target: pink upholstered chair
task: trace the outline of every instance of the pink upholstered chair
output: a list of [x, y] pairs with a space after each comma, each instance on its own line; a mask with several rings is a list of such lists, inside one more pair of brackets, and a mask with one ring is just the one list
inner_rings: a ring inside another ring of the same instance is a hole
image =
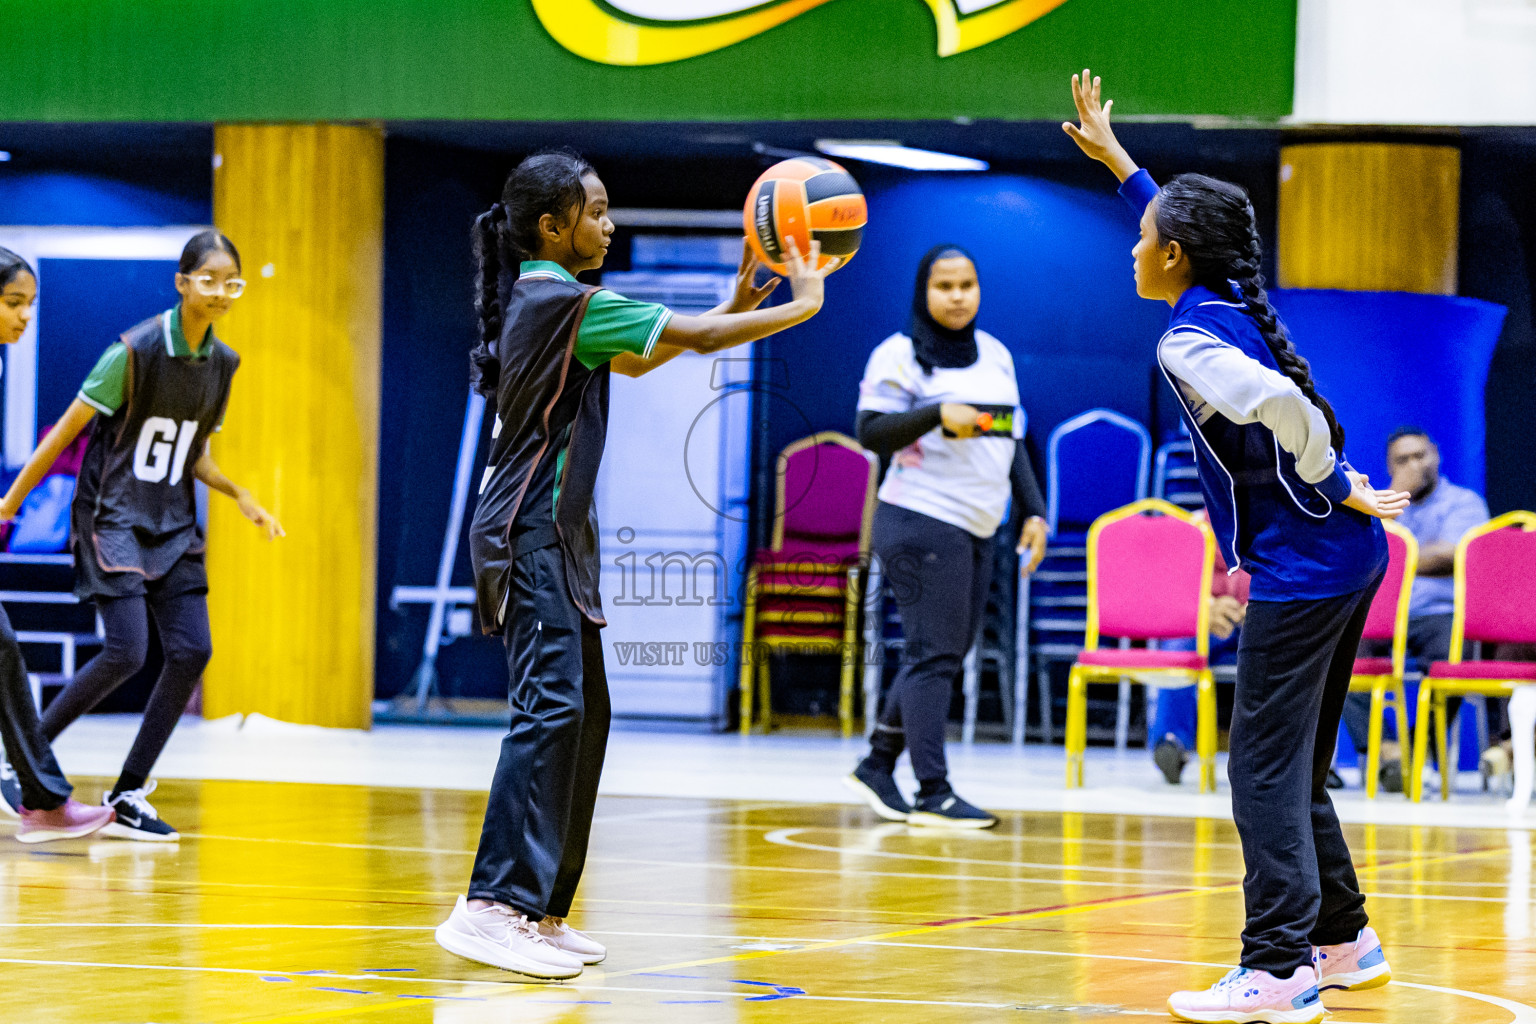
[[761, 727], [771, 728], [770, 653], [833, 654], [841, 658], [839, 718], [843, 736], [851, 736], [854, 722], [854, 684], [858, 676], [859, 612], [876, 498], [878, 465], [876, 458], [848, 436], [827, 430], [792, 443], [779, 456], [772, 548], [757, 552], [747, 578], [740, 684], [740, 730], [746, 735], [752, 728], [755, 695]]
[[[1085, 645], [1069, 674], [1066, 732], [1067, 788], [1082, 787], [1087, 725], [1086, 686], [1091, 682], [1114, 682], [1128, 676], [1158, 676], [1158, 686], [1168, 688], [1170, 679], [1198, 687], [1197, 749], [1202, 793], [1215, 790], [1216, 716], [1214, 681], [1209, 665], [1209, 600], [1215, 555], [1214, 538], [1208, 526], [1188, 512], [1160, 499], [1143, 499], [1103, 515], [1093, 522], [1087, 536], [1088, 612]], [[1101, 635], [1134, 640], [1195, 639], [1196, 650], [1099, 649]]]
[[1517, 687], [1536, 683], [1536, 663], [1486, 660], [1464, 661], [1465, 642], [1536, 644], [1536, 513], [1514, 510], [1468, 531], [1457, 544], [1454, 566], [1455, 600], [1449, 661], [1434, 663], [1420, 685], [1409, 794], [1415, 802], [1421, 800], [1429, 730], [1433, 721], [1441, 773], [1441, 799], [1448, 799], [1451, 786], [1451, 767], [1447, 749], [1446, 697], [1451, 694], [1479, 694], [1487, 696], [1512, 696]]
[[1377, 793], [1385, 700], [1390, 692], [1393, 704], [1398, 740], [1404, 750], [1412, 750], [1412, 735], [1408, 724], [1404, 683], [1410, 600], [1417, 569], [1419, 550], [1416, 539], [1407, 529], [1391, 521], [1385, 521], [1390, 564], [1371, 605], [1362, 639], [1376, 641], [1391, 640], [1391, 655], [1386, 658], [1356, 658], [1350, 685], [1351, 692], [1368, 692], [1371, 696], [1367, 757], [1364, 773], [1366, 798], [1374, 799]]

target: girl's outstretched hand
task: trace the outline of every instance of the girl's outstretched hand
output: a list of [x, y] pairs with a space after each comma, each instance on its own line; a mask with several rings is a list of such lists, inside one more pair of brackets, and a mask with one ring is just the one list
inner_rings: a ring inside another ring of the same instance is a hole
[[818, 268], [820, 260], [820, 242], [813, 239], [810, 244], [810, 253], [802, 256], [795, 241], [792, 237], [788, 242], [788, 258], [785, 262], [794, 300], [809, 305], [813, 313], [821, 308], [824, 300], [824, 279], [842, 263], [840, 258], [830, 258], [825, 266]]
[[1368, 477], [1350, 470], [1346, 470], [1352, 484], [1351, 494], [1344, 501], [1345, 506], [1374, 517], [1384, 519], [1397, 519], [1409, 505], [1412, 496], [1407, 492], [1371, 489]]
[[1072, 93], [1080, 124], [1064, 122], [1062, 128], [1087, 156], [1107, 165], [1122, 182], [1137, 170], [1137, 166], [1115, 136], [1110, 121], [1113, 100], [1101, 104], [1101, 78], [1090, 76], [1089, 69], [1084, 69], [1080, 76], [1075, 73], [1072, 77]]
[[738, 270], [733, 297], [728, 309], [732, 313], [743, 312], [756, 309], [775, 289], [782, 279], [776, 276], [770, 276], [761, 287], [755, 284], [757, 271], [762, 265], [748, 241], [743, 238], [743, 254]]
[[242, 490], [236, 499], [240, 511], [261, 530], [266, 540], [270, 541], [287, 535], [285, 531], [278, 520], [255, 500], [249, 491]]

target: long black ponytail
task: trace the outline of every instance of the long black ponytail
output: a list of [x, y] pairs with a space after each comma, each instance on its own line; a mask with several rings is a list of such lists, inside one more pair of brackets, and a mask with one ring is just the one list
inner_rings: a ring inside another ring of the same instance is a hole
[[25, 273], [35, 279], [36, 273], [27, 261], [17, 254], [6, 248], [0, 246], [0, 289], [10, 284], [20, 273]]
[[1234, 184], [1196, 174], [1184, 174], [1173, 179], [1159, 191], [1155, 221], [1161, 244], [1177, 241], [1190, 261], [1195, 282], [1219, 293], [1232, 293], [1255, 322], [1281, 370], [1322, 413], [1328, 425], [1335, 452], [1343, 453], [1345, 434], [1330, 403], [1317, 390], [1308, 361], [1298, 353], [1287, 330], [1268, 300], [1260, 267], [1262, 251], [1254, 210], [1246, 191]]
[[544, 213], [563, 218], [574, 208], [578, 219], [585, 208], [586, 192], [583, 178], [596, 172], [588, 162], [569, 149], [537, 153], [523, 160], [507, 177], [500, 200], [475, 219], [472, 236], [477, 269], [475, 308], [480, 324], [480, 337], [471, 353], [471, 385], [487, 398], [494, 399], [501, 370], [496, 350], [504, 325], [503, 299], [508, 281], [515, 278], [520, 263], [532, 258], [538, 247], [539, 222]]

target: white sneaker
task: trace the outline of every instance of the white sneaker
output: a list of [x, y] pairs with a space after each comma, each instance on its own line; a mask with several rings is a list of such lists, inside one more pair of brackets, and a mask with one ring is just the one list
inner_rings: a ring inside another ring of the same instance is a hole
[[579, 960], [549, 943], [527, 917], [499, 904], [484, 909], [470, 910], [465, 896], [460, 896], [450, 917], [435, 930], [436, 941], [442, 948], [465, 959], [541, 979], [562, 980], [573, 978], [581, 973], [582, 965]]
[[559, 949], [579, 959], [582, 964], [591, 965], [602, 962], [606, 957], [606, 948], [584, 933], [569, 926], [564, 919], [547, 916], [537, 924], [539, 934], [545, 941]]

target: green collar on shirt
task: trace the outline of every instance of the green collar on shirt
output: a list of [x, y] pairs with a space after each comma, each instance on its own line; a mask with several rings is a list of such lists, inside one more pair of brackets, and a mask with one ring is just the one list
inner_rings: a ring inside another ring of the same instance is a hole
[[166, 341], [169, 353], [178, 357], [204, 361], [211, 355], [213, 336], [211, 324], [208, 329], [198, 350], [194, 352], [184, 335], [181, 324], [180, 308], [179, 304], [168, 311], [164, 320]]
[[553, 276], [559, 279], [575, 283], [576, 278], [556, 262], [540, 260], [522, 261], [519, 268], [520, 277], [541, 276]]

